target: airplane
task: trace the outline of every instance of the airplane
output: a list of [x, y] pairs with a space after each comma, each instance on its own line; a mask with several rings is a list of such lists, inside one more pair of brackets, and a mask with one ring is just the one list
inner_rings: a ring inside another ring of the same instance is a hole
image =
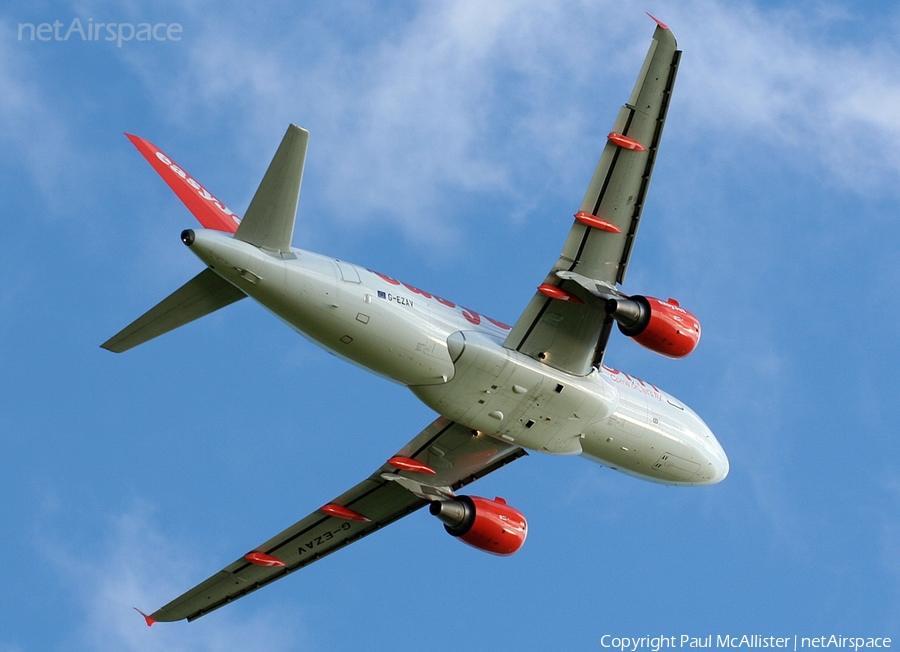
[[310, 340], [342, 358], [404, 385], [439, 416], [370, 476], [150, 615], [138, 610], [148, 624], [198, 618], [326, 556], [427, 505], [448, 533], [473, 547], [497, 555], [512, 555], [523, 545], [529, 529], [524, 515], [497, 496], [493, 499], [456, 493], [463, 487], [533, 451], [557, 455], [577, 455], [641, 479], [669, 485], [714, 485], [729, 473], [728, 457], [710, 429], [687, 405], [651, 384], [602, 364], [614, 322], [623, 334], [656, 353], [675, 359], [689, 355], [702, 334], [697, 318], [675, 301], [621, 292], [639, 225], [681, 55], [671, 29], [652, 16], [657, 26], [632, 94], [618, 114], [560, 254], [517, 321], [512, 326], [377, 271], [291, 246], [309, 133], [290, 124], [242, 220], [154, 144], [128, 133], [127, 137], [205, 228], [183, 230], [180, 240], [207, 266], [199, 274], [105, 343], [102, 348], [122, 352], [249, 296]]

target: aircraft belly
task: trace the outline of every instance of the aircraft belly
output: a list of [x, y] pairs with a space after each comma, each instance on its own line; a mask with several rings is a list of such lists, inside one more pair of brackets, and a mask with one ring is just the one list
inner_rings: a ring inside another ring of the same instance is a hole
[[285, 278], [281, 292], [270, 297], [258, 296], [259, 301], [304, 335], [335, 354], [403, 384], [445, 383], [453, 374], [453, 366], [446, 349], [446, 335], [432, 327], [426, 311], [415, 306], [400, 306], [377, 300], [375, 292], [355, 280], [360, 277], [351, 273], [352, 267], [343, 262], [339, 273], [336, 261], [304, 252], [296, 261], [288, 261], [285, 265]]
[[349, 264], [305, 251], [295, 251], [288, 255], [265, 252], [251, 245], [217, 234], [197, 233], [194, 251], [218, 274], [253, 298], [305, 336], [335, 354], [403, 384], [445, 383], [455, 372], [447, 350], [446, 338], [449, 333], [433, 323], [426, 302], [399, 295], [392, 301], [380, 299], [383, 294], [361, 284], [359, 269]]
[[[574, 377], [546, 366], [529, 357], [502, 347], [496, 342], [479, 334], [465, 332], [465, 349], [455, 362], [455, 374], [450, 382], [440, 386], [410, 387], [421, 400], [441, 414], [470, 428], [487, 433], [528, 449], [555, 454], [581, 454], [581, 431], [587, 424], [610, 415], [613, 399], [607, 385], [592, 377]], [[462, 335], [456, 332], [451, 339]]]
[[613, 323], [650, 349], [677, 357], [689, 354], [701, 332], [695, 323], [691, 343], [664, 350], [659, 340], [684, 335], [661, 308], [663, 326], [650, 326], [649, 301], [684, 312], [675, 301], [623, 296], [617, 287], [624, 282], [655, 162], [681, 54], [671, 30], [654, 17], [658, 27], [629, 101], [620, 111], [558, 259], [513, 327], [384, 274], [291, 247], [309, 133], [290, 124], [242, 220], [154, 145], [131, 134], [129, 139], [205, 228], [183, 230], [181, 240], [208, 267], [100, 346], [119, 353], [249, 296], [304, 335], [333, 354], [408, 386], [425, 404], [442, 414], [368, 477], [156, 611], [144, 617], [146, 624], [196, 619], [289, 574], [425, 506], [445, 524], [446, 532], [481, 550], [505, 556], [518, 550], [528, 533], [525, 517], [503, 500], [453, 494], [470, 483], [527, 454], [525, 449], [556, 454], [578, 454], [627, 473], [666, 484], [714, 484], [728, 476], [728, 458], [709, 428], [695, 413], [651, 384], [602, 365]]

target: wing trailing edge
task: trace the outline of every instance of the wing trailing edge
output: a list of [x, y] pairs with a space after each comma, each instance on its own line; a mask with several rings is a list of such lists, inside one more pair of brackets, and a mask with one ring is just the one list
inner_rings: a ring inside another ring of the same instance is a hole
[[[192, 621], [310, 564], [385, 527], [428, 504], [430, 500], [413, 491], [400, 479], [415, 482], [417, 473], [397, 468], [392, 462], [387, 462], [360, 483], [243, 556], [225, 568], [148, 616], [155, 622], [169, 622], [185, 619]], [[421, 432], [391, 459], [404, 459], [432, 469], [435, 475], [425, 474], [429, 482], [456, 490], [527, 454], [522, 448], [473, 431], [461, 425], [440, 417]]]
[[672, 31], [654, 17], [657, 27], [630, 97], [617, 116], [558, 260], [550, 271], [507, 337], [503, 346], [522, 352], [554, 368], [576, 375], [585, 375], [601, 364], [614, 321], [606, 315], [603, 293], [617, 294], [616, 285], [623, 283], [640, 221], [662, 134], [681, 54]]

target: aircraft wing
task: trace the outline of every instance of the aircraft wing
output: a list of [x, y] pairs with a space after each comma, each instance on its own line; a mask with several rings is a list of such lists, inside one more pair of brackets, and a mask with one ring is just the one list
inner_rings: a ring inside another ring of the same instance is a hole
[[159, 621], [193, 620], [295, 571], [413, 512], [429, 503], [427, 496], [458, 489], [526, 454], [523, 449], [472, 431], [441, 416], [420, 433], [392, 458], [424, 464], [436, 473], [428, 474], [403, 470], [387, 462], [369, 477], [334, 500], [261, 545], [197, 586], [146, 617], [148, 624]]
[[658, 25], [648, 53], [630, 98], [619, 113], [559, 258], [506, 339], [504, 347], [520, 351], [553, 367], [577, 375], [585, 375], [601, 363], [613, 322], [605, 313], [605, 300], [621, 295], [615, 286], [624, 281], [662, 133], [681, 53], [670, 30], [657, 20]]

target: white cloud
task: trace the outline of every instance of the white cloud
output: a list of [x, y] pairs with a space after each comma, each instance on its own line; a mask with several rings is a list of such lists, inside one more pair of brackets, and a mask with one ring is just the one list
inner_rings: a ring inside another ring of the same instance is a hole
[[[145, 73], [153, 95], [163, 98], [172, 119], [192, 120], [211, 111], [238, 129], [239, 147], [263, 158], [289, 119], [314, 127], [312, 145], [337, 219], [348, 222], [374, 219], [396, 223], [412, 240], [439, 240], [454, 234], [451, 199], [484, 193], [508, 199], [510, 217], [528, 206], [528, 192], [536, 184], [571, 183], [569, 159], [584, 152], [585, 136], [605, 131], [621, 98], [597, 92], [612, 80], [633, 79], [653, 26], [636, 4], [560, 2], [555, 4], [499, 2], [488, 6], [467, 0], [419, 6], [416, 14], [356, 41], [313, 28], [310, 16], [294, 17], [274, 35], [267, 29], [254, 38], [228, 15], [210, 17], [204, 4], [193, 8], [205, 14], [204, 31], [190, 42], [190, 63], [182, 67], [174, 84], [170, 74]], [[870, 187], [896, 178], [900, 165], [900, 116], [892, 109], [900, 97], [900, 57], [894, 47], [861, 43], [835, 47], [820, 37], [826, 26], [846, 16], [824, 4], [813, 18], [793, 12], [729, 7], [706, 0], [698, 0], [664, 10], [686, 53], [677, 91], [677, 109], [689, 112], [696, 140], [716, 132], [702, 147], [758, 147], [760, 155], [826, 169], [836, 181]], [[598, 113], [597, 103], [611, 108]]]
[[149, 612], [183, 592], [192, 580], [211, 568], [198, 569], [198, 555], [186, 551], [187, 545], [180, 544], [161, 533], [153, 523], [149, 508], [145, 505], [136, 505], [130, 511], [112, 518], [102, 546], [88, 554], [63, 543], [44, 544], [44, 553], [61, 570], [64, 581], [71, 584], [83, 614], [82, 626], [75, 635], [78, 648], [95, 652], [162, 651], [168, 652], [191, 651], [264, 650], [268, 652], [297, 649], [300, 623], [296, 613], [291, 613], [285, 604], [241, 620], [222, 612], [191, 623], [159, 623], [148, 629], [141, 617], [132, 608], [136, 606]]
[[[608, 39], [593, 40], [583, 25], [573, 39], [580, 45], [572, 49], [571, 16], [564, 10], [504, 2], [484, 6], [464, 1], [423, 6], [417, 16], [361, 43], [349, 40], [323, 41], [315, 58], [296, 58], [297, 44], [309, 38], [309, 25], [302, 17], [277, 40], [255, 41], [213, 19], [191, 49], [191, 64], [183, 67], [179, 80], [148, 79], [155, 96], [164, 97], [167, 108], [181, 106], [173, 115], [189, 122], [203, 109], [219, 112], [222, 106], [245, 113], [247, 120], [239, 120], [242, 139], [271, 141], [289, 119], [313, 128], [312, 148], [318, 148], [317, 162], [326, 164], [322, 176], [329, 180], [327, 191], [337, 219], [350, 222], [371, 219], [394, 222], [412, 239], [439, 241], [454, 233], [447, 197], [485, 193], [506, 196], [513, 205], [522, 193], [522, 171], [534, 169], [533, 160], [569, 156], [584, 122], [582, 107], [560, 106], [553, 96], [568, 74], [591, 86], [597, 81], [583, 71], [608, 72], [590, 53], [608, 49]], [[554, 176], [552, 164], [540, 167], [540, 177]], [[575, 14], [586, 11], [575, 4]]]
[[[115, 50], [143, 81], [161, 116], [187, 129], [222, 127], [236, 142], [221, 144], [225, 151], [234, 146], [254, 171], [267, 159], [288, 120], [313, 127], [312, 149], [323, 193], [336, 219], [348, 223], [370, 220], [393, 223], [413, 240], [437, 242], [453, 236], [462, 217], [453, 207], [484, 194], [504, 203], [510, 220], [530, 208], [533, 190], [565, 186], [566, 196], [580, 194], [586, 163], [571, 164], [572, 157], [595, 160], [600, 142], [586, 141], [606, 130], [639, 65], [652, 25], [637, 3], [481, 3], [459, 0], [420, 5], [381, 21], [368, 15], [338, 19], [324, 10], [302, 13], [283, 6], [267, 18], [236, 4], [213, 10], [211, 3], [195, 2], [171, 11], [172, 19], [183, 14], [189, 27], [181, 44], [188, 58], [172, 57], [169, 48]], [[690, 116], [691, 131], [677, 136], [710, 149], [755, 148], [757, 156], [827, 171], [831, 179], [866, 192], [895, 180], [900, 169], [900, 115], [894, 109], [900, 97], [900, 57], [887, 32], [866, 43], [830, 44], [828, 28], [848, 19], [838, 5], [818, 4], [815, 12], [731, 7], [706, 0], [695, 0], [661, 11], [685, 50], [675, 107]], [[21, 43], [5, 41], [0, 46], [0, 122], [49, 196], [61, 177], [80, 174], [67, 151], [67, 134], [78, 127], [73, 117], [49, 108], [46, 88], [36, 81]], [[613, 96], [606, 89], [612, 81], [626, 90]], [[87, 3], [90, 11], [103, 13], [104, 3]], [[256, 179], [248, 179], [242, 194], [252, 193]], [[138, 18], [143, 11], [133, 5], [126, 10]], [[367, 20], [378, 29], [362, 29]]]
[[20, 42], [9, 36], [17, 33], [16, 27], [10, 22], [0, 19], [0, 34], [5, 35], [0, 41], [0, 142], [5, 142], [8, 148], [5, 153], [6, 164], [25, 165], [33, 182], [52, 210], [63, 210], [71, 196], [71, 186], [65, 179], [78, 175], [78, 166], [73, 165], [77, 157], [69, 142], [69, 128], [66, 117], [54, 108], [48, 97], [49, 89], [43, 87], [32, 56], [34, 51], [33, 44], [26, 41]]
[[677, 10], [679, 39], [686, 52], [679, 77], [678, 102], [687, 103], [699, 139], [705, 138], [726, 148], [731, 146], [733, 137], [769, 150], [766, 154], [773, 165], [786, 160], [801, 168], [825, 169], [833, 179], [848, 185], [861, 185], [862, 192], [896, 181], [900, 170], [900, 114], [895, 110], [900, 100], [900, 79], [896, 74], [900, 56], [889, 31], [871, 33], [871, 41], [836, 45], [828, 29], [843, 23], [847, 15], [823, 4], [817, 13], [806, 7], [791, 11], [764, 11], [751, 6], [737, 8], [704, 0], [697, 0]]

